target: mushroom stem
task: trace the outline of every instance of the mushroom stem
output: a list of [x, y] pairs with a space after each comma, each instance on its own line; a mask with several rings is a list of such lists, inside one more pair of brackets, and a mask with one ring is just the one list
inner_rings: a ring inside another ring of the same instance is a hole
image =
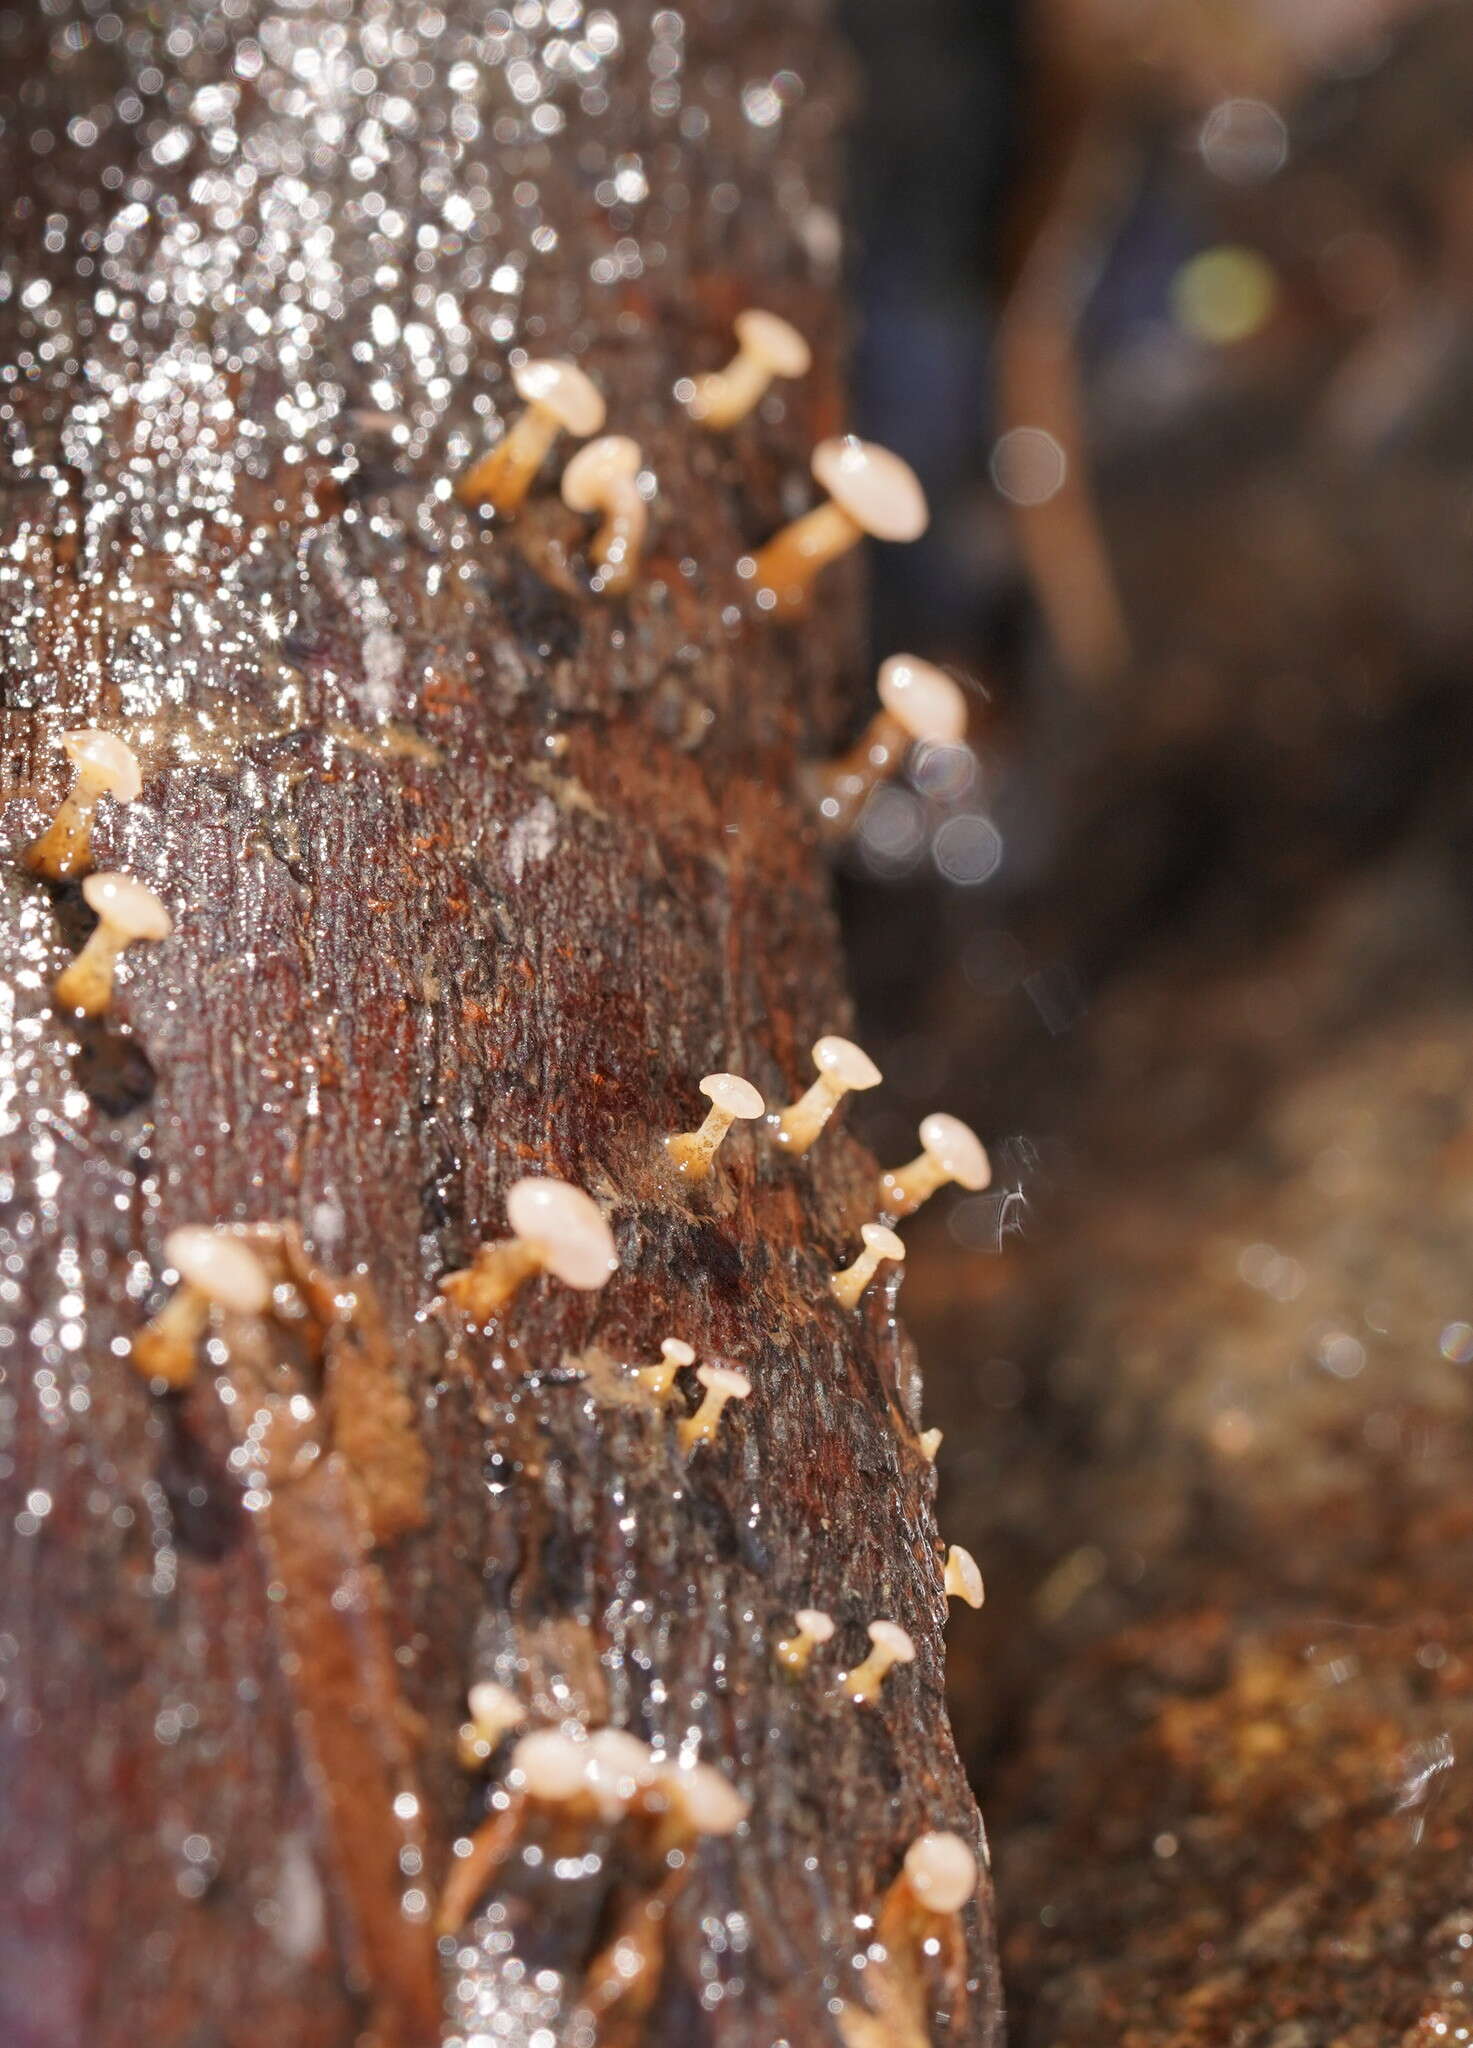
[[480, 1246], [468, 1268], [446, 1274], [440, 1286], [445, 1296], [476, 1321], [487, 1321], [509, 1302], [521, 1286], [542, 1268], [538, 1247], [517, 1237]]
[[777, 1137], [791, 1153], [801, 1156], [812, 1146], [848, 1089], [848, 1083], [832, 1073], [820, 1073], [818, 1077], [798, 1099], [781, 1112], [777, 1120]]
[[882, 708], [876, 712], [862, 735], [846, 753], [812, 771], [820, 800], [832, 808], [825, 811], [825, 824], [831, 829], [847, 829], [872, 791], [899, 770], [914, 742], [913, 736], [895, 715]]
[[172, 1389], [182, 1387], [194, 1379], [197, 1348], [207, 1328], [211, 1304], [206, 1295], [183, 1282], [154, 1318], [132, 1341], [131, 1362], [141, 1377], [164, 1380]]
[[752, 410], [770, 388], [774, 373], [769, 363], [743, 349], [720, 371], [707, 374], [696, 380], [695, 391], [687, 407], [693, 418], [712, 430], [724, 431], [736, 424]]
[[881, 1180], [882, 1205], [885, 1211], [895, 1217], [910, 1215], [951, 1178], [943, 1165], [931, 1155], [923, 1151], [909, 1165], [882, 1173]]
[[631, 479], [616, 485], [609, 491], [603, 520], [589, 546], [590, 558], [600, 571], [600, 587], [605, 594], [622, 595], [633, 585], [649, 523], [649, 507]]
[[128, 942], [128, 935], [103, 921], [97, 925], [79, 953], [58, 978], [52, 991], [58, 1007], [91, 1016], [103, 1015], [110, 1006], [116, 965]]
[[51, 880], [67, 880], [82, 872], [90, 863], [90, 842], [93, 817], [102, 792], [101, 787], [88, 787], [85, 776], [79, 776], [73, 790], [64, 798], [48, 828], [25, 849], [22, 862], [30, 872]]
[[559, 423], [548, 410], [531, 404], [518, 417], [501, 439], [456, 485], [456, 495], [467, 505], [487, 505], [503, 516], [520, 507], [560, 431]]
[[755, 556], [753, 572], [757, 587], [771, 595], [770, 612], [778, 616], [789, 616], [803, 609], [813, 580], [823, 568], [854, 547], [863, 537], [863, 529], [838, 505], [829, 500], [781, 529]]
[[714, 1103], [701, 1125], [694, 1131], [669, 1135], [665, 1140], [665, 1148], [684, 1177], [692, 1181], [703, 1179], [709, 1173], [716, 1154], [736, 1118], [734, 1113]]
[[895, 1233], [884, 1227], [870, 1224], [863, 1227], [864, 1248], [851, 1265], [834, 1274], [831, 1280], [831, 1290], [841, 1306], [851, 1310], [855, 1309], [882, 1262], [889, 1260], [902, 1261], [905, 1255], [904, 1244]]

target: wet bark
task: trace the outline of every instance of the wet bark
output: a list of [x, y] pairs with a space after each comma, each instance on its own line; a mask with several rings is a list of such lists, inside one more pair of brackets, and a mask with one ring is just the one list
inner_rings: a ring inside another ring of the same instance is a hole
[[[809, 1042], [847, 1015], [827, 880], [796, 786], [799, 758], [846, 735], [859, 584], [841, 570], [808, 625], [772, 632], [749, 618], [734, 563], [806, 497], [806, 450], [843, 421], [833, 267], [834, 158], [846, 76], [824, 9], [755, 4], [670, 10], [315, 4], [98, 8], [63, 0], [0, 10], [1, 654], [5, 844], [19, 850], [64, 792], [57, 734], [90, 723], [122, 733], [144, 762], [142, 800], [100, 812], [94, 855], [159, 890], [176, 933], [129, 955], [110, 1017], [81, 1032], [48, 1007], [48, 987], [87, 929], [79, 898], [3, 863], [3, 1367], [5, 1404], [0, 2035], [13, 2045], [421, 2043], [449, 2034], [695, 2043], [836, 2042], [863, 1932], [919, 1829], [977, 1824], [944, 1717], [940, 1561], [912, 1355], [882, 1289], [845, 1315], [826, 1286], [873, 1207], [874, 1161], [840, 1126], [802, 1162], [738, 1135], [711, 1184], [683, 1192], [662, 1168], [660, 1134], [696, 1121], [700, 1074], [732, 1067], [781, 1102], [807, 1081]], [[488, 1794], [455, 1760], [467, 1684], [490, 1676], [515, 1687], [539, 1718], [613, 1722], [718, 1767], [752, 1799], [748, 1828], [656, 1879], [615, 1831], [580, 1877], [545, 1882], [532, 1921], [495, 1903], [437, 1951], [433, 1900]], [[649, 560], [627, 604], [589, 592], [586, 533], [545, 478], [516, 527], [496, 533], [455, 506], [447, 487], [509, 409], [510, 349], [583, 360], [659, 482]], [[594, 1297], [538, 1281], [490, 1334], [431, 1307], [438, 1278], [503, 1229], [503, 1188], [528, 1170], [584, 1184], [611, 1214], [621, 1271]], [[296, 1319], [222, 1324], [194, 1387], [161, 1399], [129, 1367], [126, 1343], [160, 1302], [163, 1234], [193, 1222], [258, 1224]], [[733, 311], [768, 302], [811, 333], [818, 367], [724, 443], [700, 435], [671, 400], [675, 380], [724, 361]], [[754, 1397], [689, 1461], [622, 1371], [671, 1333], [751, 1371]], [[925, 2039], [999, 2037], [987, 1899], [960, 1960], [926, 1985]], [[864, 1712], [831, 1691], [882, 1613], [913, 1632], [920, 1654]], [[771, 1653], [796, 1604], [836, 1614], [835, 1657], [795, 1687]], [[607, 1992], [610, 1927], [633, 1926], [645, 1964], [628, 1999]], [[606, 2004], [569, 2031], [591, 1966]]]

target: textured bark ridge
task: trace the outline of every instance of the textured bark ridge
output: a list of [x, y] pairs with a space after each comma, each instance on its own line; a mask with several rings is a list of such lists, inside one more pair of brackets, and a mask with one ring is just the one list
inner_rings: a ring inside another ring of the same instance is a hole
[[[661, 1165], [660, 1134], [696, 1121], [700, 1074], [731, 1067], [783, 1102], [808, 1080], [808, 1043], [845, 1018], [828, 884], [795, 786], [801, 755], [842, 739], [857, 586], [835, 574], [812, 624], [776, 633], [749, 620], [733, 564], [807, 496], [806, 451], [840, 423], [831, 181], [845, 74], [824, 9], [704, 0], [686, 11], [421, 0], [29, 0], [0, 11], [0, 655], [6, 846], [20, 850], [64, 792], [59, 732], [96, 723], [126, 736], [145, 766], [142, 800], [99, 812], [94, 858], [158, 889], [177, 930], [127, 957], [111, 1016], [81, 1032], [48, 1008], [47, 988], [88, 927], [79, 897], [0, 866], [4, 1527], [0, 2036], [14, 2048], [463, 2040], [803, 2044], [856, 2039], [868, 1930], [915, 1832], [977, 1823], [944, 1716], [940, 1556], [911, 1355], [882, 1288], [845, 1314], [826, 1285], [872, 1211], [874, 1162], [840, 1126], [800, 1162], [745, 1134], [707, 1186], [682, 1192]], [[432, 1935], [436, 1893], [488, 1797], [454, 1753], [468, 1683], [511, 1683], [540, 1718], [614, 1722], [719, 1768], [752, 1799], [749, 1827], [654, 1872], [623, 1835], [590, 1831], [562, 1862], [525, 1862], [447, 1950]], [[583, 521], [563, 509], [551, 467], [515, 528], [494, 533], [455, 505], [447, 485], [496, 430], [513, 347], [582, 359], [660, 484], [647, 569], [627, 605], [589, 594]], [[526, 1170], [566, 1175], [607, 1205], [622, 1269], [595, 1297], [537, 1282], [490, 1336], [430, 1307], [438, 1277], [503, 1228], [503, 1188]], [[194, 1222], [255, 1224], [297, 1315], [219, 1325], [193, 1388], [157, 1399], [127, 1363], [127, 1340], [159, 1305], [164, 1232]], [[818, 368], [725, 442], [698, 433], [671, 400], [674, 381], [724, 361], [735, 309], [771, 303], [814, 337]], [[623, 1371], [672, 1333], [751, 1372], [754, 1394], [690, 1460]], [[989, 1899], [981, 1898], [967, 1945], [890, 1974], [919, 2041], [999, 2038]], [[920, 1650], [867, 1711], [831, 1691], [873, 1615], [899, 1619]], [[771, 1650], [798, 1604], [839, 1618], [833, 1657], [794, 1685]], [[622, 1929], [633, 1980], [606, 1960]]]

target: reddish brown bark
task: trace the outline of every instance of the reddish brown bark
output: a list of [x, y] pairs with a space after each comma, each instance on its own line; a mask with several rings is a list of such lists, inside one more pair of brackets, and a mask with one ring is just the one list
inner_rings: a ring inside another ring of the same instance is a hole
[[[846, 1015], [827, 881], [796, 786], [800, 753], [835, 741], [855, 654], [856, 581], [839, 573], [807, 627], [774, 634], [747, 620], [734, 562], [804, 496], [806, 450], [842, 422], [829, 248], [844, 68], [822, 9], [748, 5], [597, 15], [465, 5], [56, 6], [0, 12], [6, 468], [0, 487], [5, 843], [20, 849], [62, 792], [56, 734], [92, 722], [123, 732], [145, 763], [143, 800], [100, 817], [95, 858], [148, 880], [175, 912], [176, 936], [129, 958], [112, 1018], [81, 1036], [47, 1007], [47, 987], [85, 927], [75, 898], [3, 868], [7, 1497], [0, 2033], [18, 2048], [134, 2043], [416, 2044], [514, 1997], [483, 1922], [450, 1965], [433, 1951], [429, 1911], [452, 1851], [485, 1810], [454, 1754], [468, 1681], [512, 1681], [542, 1716], [614, 1721], [714, 1763], [753, 1798], [748, 1831], [697, 1851], [610, 2040], [833, 2043], [861, 1932], [919, 1828], [976, 1824], [943, 1711], [940, 1564], [911, 1353], [880, 1294], [846, 1316], [826, 1285], [872, 1208], [874, 1161], [838, 1127], [801, 1163], [741, 1136], [710, 1187], [682, 1193], [661, 1168], [660, 1133], [690, 1123], [702, 1072], [736, 1067], [779, 1102], [805, 1082], [809, 1041]], [[581, 357], [660, 482], [649, 562], [628, 605], [597, 600], [552, 468], [514, 531], [491, 533], [440, 490], [488, 436], [511, 345]], [[125, 1344], [157, 1304], [164, 1232], [186, 1222], [289, 1224], [357, 1299], [297, 1323], [231, 1327], [187, 1396], [160, 1401], [128, 1367]], [[587, 1185], [615, 1222], [622, 1270], [593, 1298], [538, 1282], [490, 1339], [429, 1308], [437, 1278], [503, 1227], [502, 1190], [528, 1169]], [[792, 316], [816, 341], [817, 371], [724, 444], [699, 434], [670, 399], [675, 380], [724, 359], [731, 313], [755, 299]], [[607, 1839], [600, 1875], [547, 1891], [523, 1928], [553, 2026], [565, 2021], [620, 1914], [643, 1929], [626, 1844]], [[771, 1641], [801, 1603], [831, 1607], [849, 1660], [872, 1614], [900, 1618], [921, 1648], [872, 1713], [780, 1676]], [[690, 1463], [617, 1371], [673, 1333], [751, 1370], [755, 1396]], [[998, 2000], [985, 1899], [933, 2018], [938, 2038], [995, 2041]], [[406, 1394], [428, 1472], [420, 1527], [398, 1405]], [[315, 1407], [290, 1455], [269, 1457], [298, 1394]]]

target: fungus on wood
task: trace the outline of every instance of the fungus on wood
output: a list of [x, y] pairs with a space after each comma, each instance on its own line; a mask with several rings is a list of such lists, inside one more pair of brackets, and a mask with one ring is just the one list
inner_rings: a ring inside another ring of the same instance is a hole
[[[0, 362], [0, 540], [3, 1022], [7, 1403], [14, 1405], [2, 1622], [13, 1716], [0, 1822], [0, 2037], [52, 2048], [255, 2038], [291, 2048], [405, 2048], [515, 2025], [588, 2025], [599, 2042], [830, 2044], [869, 1916], [917, 1833], [977, 1826], [945, 1718], [931, 1467], [915, 1454], [914, 1365], [893, 1322], [839, 1310], [828, 1281], [872, 1212], [877, 1165], [842, 1119], [804, 1159], [743, 1132], [703, 1181], [674, 1173], [660, 1139], [687, 1126], [697, 1075], [736, 1068], [771, 1102], [790, 1102], [815, 1038], [847, 1020], [833, 908], [800, 782], [803, 762], [830, 756], [863, 691], [856, 556], [827, 570], [823, 616], [783, 629], [753, 617], [734, 566], [780, 526], [816, 445], [845, 426], [830, 234], [846, 64], [821, 6], [629, 3], [494, 35], [470, 0], [194, 10], [115, 0], [106, 35], [82, 7], [0, 9]], [[698, 1795], [746, 1816], [733, 1834], [689, 1827], [674, 1870], [661, 1832], [590, 1817], [599, 1853], [530, 1870], [442, 1936], [444, 1891], [505, 1788], [460, 1760], [468, 1694], [505, 1686], [537, 1727], [628, 1730]], [[109, 731], [137, 754], [143, 794], [94, 817], [94, 865], [143, 875], [189, 916], [125, 978], [104, 1028], [145, 1050], [157, 1083], [131, 1111], [92, 1094], [48, 989], [78, 932], [75, 901], [22, 858], [55, 813], [60, 734]], [[567, 436], [549, 449], [513, 519], [486, 518], [454, 490], [517, 408], [517, 352], [585, 370], [661, 485], [628, 592], [587, 588], [588, 521], [562, 502]], [[162, 1393], [127, 1357], [161, 1300], [171, 1230], [243, 1228], [269, 1216], [273, 1309], [205, 1339], [179, 1390]], [[584, 1188], [612, 1227], [620, 1265], [597, 1290], [532, 1277], [482, 1325], [436, 1293], [507, 1230], [506, 1193], [529, 1176]], [[811, 338], [815, 366], [728, 440], [700, 428], [671, 396], [680, 377], [727, 361], [735, 313], [757, 302]], [[852, 1645], [875, 1613], [898, 1617], [916, 1661], [862, 1714], [820, 1684], [793, 1686], [771, 1650], [799, 1602], [830, 1612]], [[583, 1361], [649, 1362], [673, 1329], [702, 1357], [741, 1360], [752, 1399], [688, 1460], [669, 1412]], [[1000, 2038], [986, 1893], [943, 1998], [953, 2042]], [[782, 70], [797, 81], [774, 128], [747, 121], [738, 82]]]

